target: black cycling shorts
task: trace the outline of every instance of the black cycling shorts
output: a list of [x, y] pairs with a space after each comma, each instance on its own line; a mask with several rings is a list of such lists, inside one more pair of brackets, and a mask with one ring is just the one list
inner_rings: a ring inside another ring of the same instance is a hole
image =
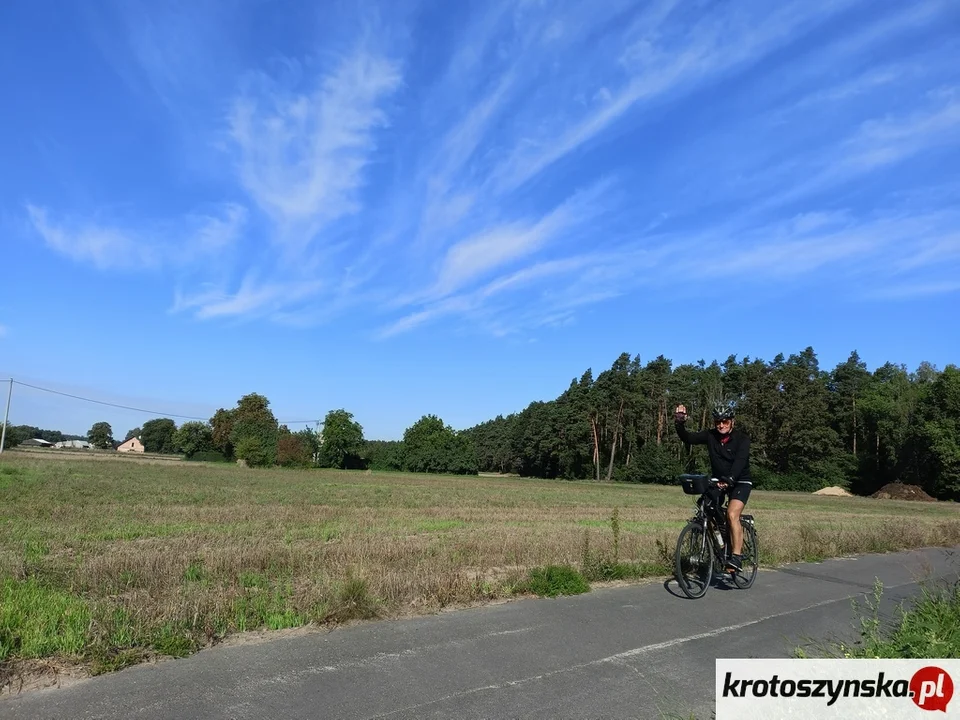
[[739, 500], [746, 505], [749, 496], [752, 489], [752, 485], [743, 483], [737, 483], [731, 488], [721, 490], [715, 487], [708, 490], [708, 494], [711, 498], [715, 506], [721, 506], [724, 500], [724, 495], [731, 500]]
[[745, 483], [736, 483], [733, 487], [726, 490], [726, 492], [730, 500], [738, 500], [742, 502], [746, 505], [752, 489], [752, 485]]

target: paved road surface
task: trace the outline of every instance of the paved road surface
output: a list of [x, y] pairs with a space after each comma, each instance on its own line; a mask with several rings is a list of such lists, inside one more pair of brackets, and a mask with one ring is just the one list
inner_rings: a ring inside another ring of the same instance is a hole
[[851, 599], [870, 594], [875, 577], [884, 581], [886, 600], [898, 601], [917, 592], [917, 580], [929, 578], [957, 579], [960, 556], [945, 550], [927, 550], [793, 565], [761, 573], [751, 591], [713, 589], [700, 601], [682, 599], [674, 582], [601, 589], [576, 597], [525, 600], [395, 622], [377, 622], [331, 631], [319, 631], [260, 643], [212, 648], [185, 659], [137, 667], [67, 686], [0, 700], [0, 718], [195, 719], [310, 719], [549, 718], [710, 718], [714, 705], [715, 658], [721, 657], [789, 657], [796, 646], [817, 639], [855, 637]]

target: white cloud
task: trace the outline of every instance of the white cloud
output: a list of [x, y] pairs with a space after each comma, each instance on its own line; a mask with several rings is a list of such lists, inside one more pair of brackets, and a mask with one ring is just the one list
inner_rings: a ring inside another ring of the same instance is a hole
[[27, 210], [32, 225], [50, 248], [78, 262], [89, 262], [99, 269], [134, 268], [140, 269], [151, 268], [158, 264], [159, 258], [156, 247], [150, 242], [137, 241], [128, 230], [91, 223], [71, 223], [72, 227], [66, 228], [49, 221], [45, 209], [29, 204]]
[[644, 283], [642, 274], [658, 265], [671, 251], [662, 249], [653, 250], [624, 246], [607, 250], [539, 262], [500, 276], [475, 289], [428, 303], [421, 309], [410, 313], [382, 329], [379, 338], [393, 337], [440, 318], [459, 315], [468, 318], [475, 324], [498, 336], [543, 326], [555, 326], [572, 321], [574, 309], [620, 296]]
[[216, 318], [239, 317], [249, 318], [266, 316], [278, 312], [283, 308], [314, 296], [324, 287], [321, 281], [281, 282], [263, 281], [251, 273], [245, 277], [236, 291], [231, 292], [218, 287], [209, 287], [192, 295], [177, 291], [171, 312], [193, 311], [196, 318], [203, 320]]
[[656, 98], [670, 92], [688, 89], [707, 78], [715, 78], [735, 68], [755, 62], [806, 28], [841, 10], [850, 0], [827, 6], [804, 2], [782, 4], [761, 18], [738, 16], [737, 12], [719, 17], [707, 15], [678, 38], [661, 27], [671, 16], [676, 4], [668, 1], [655, 6], [631, 30], [638, 36], [623, 54], [621, 60], [630, 75], [617, 91], [604, 87], [608, 98], [600, 107], [565, 127], [547, 127], [544, 132], [524, 137], [493, 174], [494, 185], [500, 193], [513, 190], [599, 135], [643, 100]]
[[[745, 177], [731, 190], [740, 202], [748, 201], [743, 216], [760, 216], [777, 208], [855, 181], [864, 176], [879, 172], [927, 152], [960, 144], [960, 98], [953, 87], [926, 96], [919, 106], [905, 112], [889, 113], [867, 119], [838, 139], [830, 139], [816, 144], [804, 153], [792, 153], [788, 159], [758, 167], [755, 173], [744, 172]], [[771, 188], [782, 188], [777, 192], [771, 192]]]
[[32, 227], [51, 249], [80, 263], [88, 263], [101, 270], [151, 270], [166, 266], [179, 266], [209, 255], [225, 251], [235, 243], [246, 222], [246, 210], [237, 204], [226, 204], [217, 209], [216, 214], [193, 213], [180, 220], [156, 222], [146, 227], [126, 227], [122, 224], [101, 222], [98, 218], [88, 219], [69, 218], [61, 221], [51, 221], [45, 208], [28, 203], [26, 210]]
[[842, 161], [843, 168], [852, 172], [866, 172], [882, 166], [894, 163], [921, 151], [941, 145], [960, 141], [960, 99], [952, 88], [945, 95], [947, 101], [940, 107], [923, 110], [903, 116], [871, 120], [864, 123], [857, 134], [846, 143], [847, 154]]
[[942, 295], [960, 292], [960, 281], [953, 280], [939, 281], [934, 280], [907, 284], [885, 283], [880, 287], [875, 288], [865, 294], [866, 297], [874, 299], [905, 300]]
[[516, 81], [516, 74], [512, 69], [502, 76], [491, 91], [484, 96], [472, 107], [444, 135], [426, 173], [427, 194], [421, 229], [422, 238], [429, 244], [436, 244], [436, 236], [455, 226], [469, 211], [478, 199], [478, 193], [474, 190], [455, 190], [455, 185], [468, 179], [462, 176], [465, 166], [475, 152], [489, 130], [491, 124]]
[[899, 259], [895, 266], [896, 270], [903, 272], [930, 266], [936, 266], [960, 260], [960, 229], [941, 235], [937, 234], [930, 238], [920, 238], [909, 254]]
[[[805, 218], [796, 218], [748, 228], [729, 228], [720, 233], [706, 235], [683, 243], [685, 257], [671, 270], [682, 275], [703, 278], [736, 278], [737, 284], [756, 286], [790, 280], [804, 280], [843, 277], [843, 289], [848, 286], [872, 288], [878, 283], [905, 282], [897, 276], [939, 263], [941, 269], [960, 259], [960, 244], [957, 240], [960, 215], [941, 212], [905, 216], [896, 208], [873, 218], [854, 217], [849, 213], [825, 213], [816, 223], [808, 223]], [[712, 253], [706, 258], [688, 255], [698, 246], [708, 245], [725, 249], [721, 254]]]
[[826, 104], [847, 101], [858, 96], [863, 95], [882, 87], [896, 83], [909, 74], [913, 74], [917, 70], [903, 65], [892, 65], [882, 68], [869, 70], [855, 78], [822, 90], [818, 90], [797, 101], [790, 109], [791, 113], [822, 103]]
[[247, 220], [247, 210], [242, 206], [231, 202], [223, 206], [223, 217], [198, 214], [193, 214], [188, 217], [188, 224], [193, 230], [193, 245], [197, 253], [203, 254], [220, 252], [231, 248], [236, 242], [240, 232]]
[[277, 223], [273, 240], [297, 250], [304, 249], [323, 226], [345, 215], [357, 212], [361, 206], [358, 195], [365, 178], [364, 173], [376, 148], [375, 130], [388, 125], [388, 116], [381, 103], [401, 85], [401, 74], [397, 64], [380, 55], [359, 50], [353, 56], [344, 58], [334, 70], [320, 80], [316, 89], [307, 93], [295, 93], [264, 75], [258, 75], [247, 92], [235, 101], [229, 120], [231, 137], [239, 153], [237, 162], [241, 183], [253, 201]]
[[564, 25], [562, 21], [558, 19], [553, 19], [543, 32], [543, 40], [546, 42], [550, 42], [561, 39], [564, 34]]
[[397, 304], [405, 304], [444, 297], [506, 265], [522, 260], [542, 251], [582, 225], [602, 210], [601, 201], [604, 192], [610, 188], [610, 180], [601, 180], [589, 188], [576, 193], [542, 217], [535, 220], [518, 220], [489, 227], [450, 246], [445, 253], [433, 280], [426, 290], [399, 299]]

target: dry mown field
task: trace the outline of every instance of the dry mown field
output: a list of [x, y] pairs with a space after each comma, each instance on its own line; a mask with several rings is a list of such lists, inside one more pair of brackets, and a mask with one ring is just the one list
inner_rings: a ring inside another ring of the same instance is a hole
[[[95, 463], [7, 452], [0, 459], [0, 671], [10, 676], [26, 659], [59, 657], [83, 663], [97, 673], [156, 655], [183, 655], [235, 632], [435, 611], [446, 606], [489, 601], [522, 592], [530, 568], [570, 563], [595, 580], [665, 575], [678, 531], [691, 513], [692, 501], [677, 488], [484, 477], [464, 478], [405, 474], [239, 468], [228, 465], [182, 463], [148, 464], [119, 458]], [[927, 546], [960, 544], [960, 507], [951, 503], [923, 503], [754, 491], [749, 506], [757, 518], [762, 564]]]

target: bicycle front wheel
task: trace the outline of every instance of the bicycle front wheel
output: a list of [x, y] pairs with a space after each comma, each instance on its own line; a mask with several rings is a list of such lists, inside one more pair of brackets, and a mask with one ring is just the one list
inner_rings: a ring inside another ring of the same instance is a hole
[[704, 526], [695, 522], [689, 522], [683, 529], [678, 538], [675, 556], [675, 575], [682, 591], [688, 598], [697, 599], [704, 596], [710, 586], [713, 575], [713, 551], [710, 539], [706, 536]]
[[743, 533], [743, 545], [741, 554], [742, 570], [732, 575], [734, 583], [739, 589], [747, 589], [754, 583], [758, 570], [758, 545], [756, 532], [753, 524], [740, 520]]

